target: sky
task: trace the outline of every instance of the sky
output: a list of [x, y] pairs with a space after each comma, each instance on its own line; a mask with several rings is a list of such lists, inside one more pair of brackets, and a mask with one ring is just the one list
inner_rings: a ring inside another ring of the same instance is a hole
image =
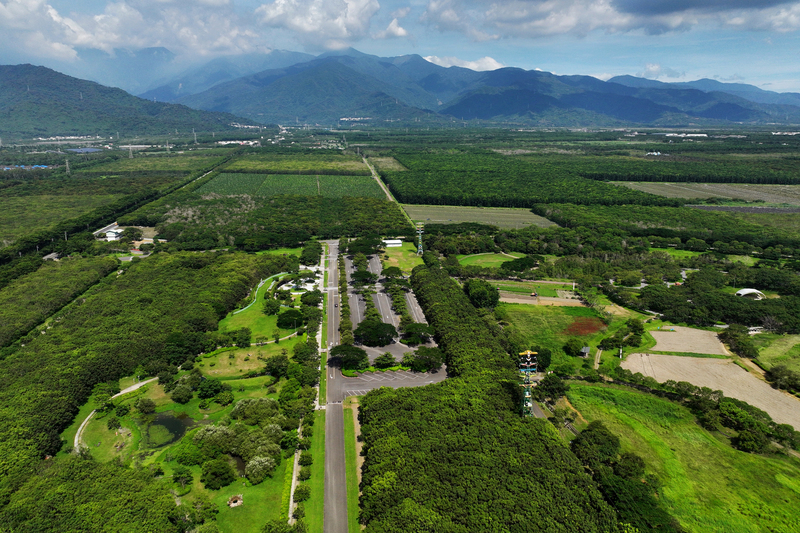
[[[443, 66], [457, 65], [483, 71], [505, 66], [538, 69], [559, 74], [584, 74], [604, 79], [625, 74], [672, 82], [705, 78], [744, 83], [779, 92], [800, 92], [800, 0], [336, 0], [0, 0], [0, 64], [32, 63], [126, 88], [125, 81], [105, 79], [97, 58], [117, 57], [123, 52], [159, 46], [170, 50], [169, 68], [177, 72], [221, 56], [268, 52], [274, 49], [298, 51], [314, 54], [350, 47], [383, 57], [416, 54]], [[147, 73], [130, 71], [125, 76], [145, 78]]]

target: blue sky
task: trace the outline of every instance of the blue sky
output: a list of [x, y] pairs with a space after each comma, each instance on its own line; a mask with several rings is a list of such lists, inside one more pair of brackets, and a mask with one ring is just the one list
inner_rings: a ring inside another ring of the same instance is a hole
[[392, 56], [415, 53], [446, 66], [455, 64], [482, 70], [506, 66], [545, 70], [559, 74], [586, 74], [604, 78], [625, 73], [667, 81], [686, 81], [705, 77], [746, 83], [781, 92], [800, 90], [800, 1], [760, 0], [358, 0], [45, 0], [0, 0], [0, 64], [27, 62], [44, 65], [68, 73], [82, 72], [95, 79], [103, 78], [85, 58], [98, 52], [114, 55], [114, 50], [164, 47], [176, 54], [171, 66], [177, 71], [218, 56], [243, 54], [278, 49], [317, 53], [350, 46], [375, 55]]

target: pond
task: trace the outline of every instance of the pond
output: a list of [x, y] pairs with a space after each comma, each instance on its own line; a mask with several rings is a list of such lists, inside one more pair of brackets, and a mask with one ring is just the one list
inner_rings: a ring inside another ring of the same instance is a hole
[[197, 422], [187, 415], [183, 413], [176, 415], [170, 412], [156, 414], [143, 429], [142, 434], [142, 448], [158, 448], [172, 443], [178, 440], [185, 434], [187, 430], [197, 425]]

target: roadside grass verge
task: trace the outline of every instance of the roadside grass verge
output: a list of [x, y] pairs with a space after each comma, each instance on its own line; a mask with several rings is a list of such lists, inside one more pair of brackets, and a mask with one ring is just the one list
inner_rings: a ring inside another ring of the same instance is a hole
[[796, 371], [800, 371], [800, 335], [759, 334], [751, 337], [759, 350], [759, 355], [757, 359], [760, 366], [767, 369], [780, 365], [784, 365], [790, 369]]
[[348, 528], [348, 533], [359, 533], [361, 529], [358, 519], [359, 511], [359, 493], [356, 448], [356, 439], [353, 409], [351, 402], [347, 399], [343, 410], [344, 418], [344, 437], [345, 459], [347, 494], [347, 506]]
[[800, 515], [795, 511], [800, 489], [796, 481], [800, 472], [800, 460], [782, 455], [763, 456], [736, 451], [721, 434], [712, 434], [696, 424], [694, 417], [686, 408], [658, 397], [621, 387], [572, 383], [567, 397], [587, 421], [600, 420], [621, 440], [623, 451], [633, 451], [644, 458], [648, 473], [655, 474], [663, 485], [659, 495], [668, 511], [689, 531], [726, 531], [748, 533], [767, 531], [786, 533], [800, 530]]

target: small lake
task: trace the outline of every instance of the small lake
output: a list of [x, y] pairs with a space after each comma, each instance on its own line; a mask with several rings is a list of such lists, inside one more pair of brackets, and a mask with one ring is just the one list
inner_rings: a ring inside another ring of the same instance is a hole
[[187, 415], [182, 413], [177, 415], [170, 412], [163, 412], [155, 415], [143, 431], [143, 447], [150, 448], [158, 448], [175, 442], [181, 438], [189, 429], [197, 425], [197, 422]]

